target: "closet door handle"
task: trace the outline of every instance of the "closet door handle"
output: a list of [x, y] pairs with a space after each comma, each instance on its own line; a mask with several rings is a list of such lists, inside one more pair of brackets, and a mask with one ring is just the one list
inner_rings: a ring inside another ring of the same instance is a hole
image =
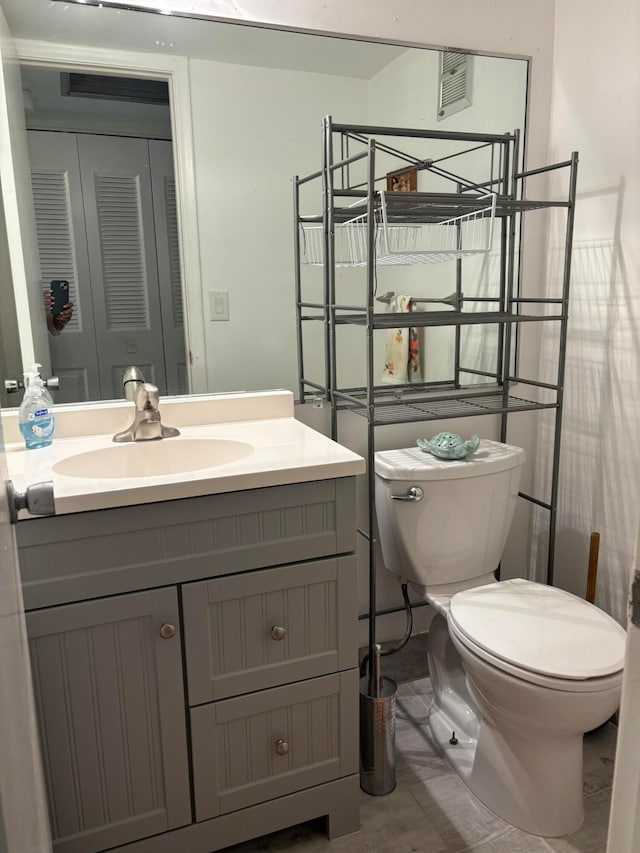
[[284, 639], [286, 635], [286, 628], [278, 625], [274, 625], [271, 629], [271, 635], [272, 639], [276, 641], [280, 641]]
[[418, 487], [411, 487], [405, 495], [391, 495], [391, 500], [417, 502], [423, 500], [424, 494], [422, 488]]

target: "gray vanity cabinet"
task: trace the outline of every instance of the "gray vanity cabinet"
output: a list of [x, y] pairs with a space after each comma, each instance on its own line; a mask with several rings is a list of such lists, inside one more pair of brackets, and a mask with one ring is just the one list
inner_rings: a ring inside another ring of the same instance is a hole
[[55, 853], [96, 853], [113, 849], [121, 853], [207, 853], [313, 818], [327, 816], [329, 837], [349, 834], [359, 827], [357, 613], [355, 478], [342, 478], [21, 521], [16, 530]]
[[191, 817], [178, 602], [175, 589], [167, 588], [66, 605], [27, 613], [27, 626], [55, 853], [91, 853], [190, 823]]

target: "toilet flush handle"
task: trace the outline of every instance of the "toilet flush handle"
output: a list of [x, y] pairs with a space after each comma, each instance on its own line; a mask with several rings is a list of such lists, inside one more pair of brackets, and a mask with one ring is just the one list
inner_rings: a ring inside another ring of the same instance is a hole
[[418, 487], [411, 487], [405, 495], [391, 495], [391, 500], [408, 501], [416, 502], [423, 500], [424, 494], [422, 488]]

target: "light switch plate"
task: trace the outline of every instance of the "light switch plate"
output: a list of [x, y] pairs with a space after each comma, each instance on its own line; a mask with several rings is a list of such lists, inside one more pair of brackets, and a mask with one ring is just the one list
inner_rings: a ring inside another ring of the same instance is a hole
[[209, 321], [229, 321], [229, 291], [218, 290], [220, 291], [209, 291]]

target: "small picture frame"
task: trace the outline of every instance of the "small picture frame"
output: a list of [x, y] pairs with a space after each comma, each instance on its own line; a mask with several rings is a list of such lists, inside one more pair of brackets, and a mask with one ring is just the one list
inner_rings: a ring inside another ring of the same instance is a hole
[[417, 168], [409, 166], [386, 174], [386, 180], [387, 184], [386, 188], [388, 192], [412, 192], [417, 191]]

